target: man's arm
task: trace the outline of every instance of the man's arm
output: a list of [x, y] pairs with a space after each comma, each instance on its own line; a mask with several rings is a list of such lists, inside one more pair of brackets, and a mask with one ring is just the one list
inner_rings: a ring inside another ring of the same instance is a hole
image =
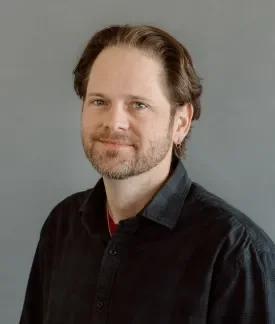
[[227, 270], [220, 274], [213, 283], [213, 288], [210, 299], [208, 319], [208, 323], [215, 324], [275, 324], [275, 252], [271, 250], [257, 251], [249, 245], [246, 251], [243, 252], [234, 265], [230, 266]]
[[41, 266], [42, 262], [41, 257], [42, 253], [41, 248], [41, 239], [37, 246], [32, 265], [28, 281], [23, 307], [19, 324], [42, 324], [42, 270]]

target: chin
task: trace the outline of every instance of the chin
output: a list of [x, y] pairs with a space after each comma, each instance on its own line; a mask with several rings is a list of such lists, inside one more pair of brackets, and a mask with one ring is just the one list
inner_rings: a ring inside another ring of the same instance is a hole
[[132, 175], [130, 173], [125, 170], [121, 170], [121, 167], [120, 169], [114, 168], [110, 168], [108, 169], [97, 169], [98, 173], [101, 174], [102, 177], [112, 180], [123, 180], [128, 178]]

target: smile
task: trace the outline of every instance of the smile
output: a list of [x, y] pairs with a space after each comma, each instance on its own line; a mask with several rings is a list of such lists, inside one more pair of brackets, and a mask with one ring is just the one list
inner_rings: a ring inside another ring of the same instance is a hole
[[131, 145], [119, 142], [111, 141], [98, 141], [101, 143], [105, 146], [108, 147], [118, 148], [121, 147], [127, 147], [131, 146]]

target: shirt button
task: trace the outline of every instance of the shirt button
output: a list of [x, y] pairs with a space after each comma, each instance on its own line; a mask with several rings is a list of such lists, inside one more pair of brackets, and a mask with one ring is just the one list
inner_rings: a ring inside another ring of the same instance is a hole
[[114, 256], [117, 254], [116, 250], [112, 249], [109, 250], [109, 255]]
[[103, 306], [103, 302], [99, 301], [98, 301], [96, 305], [98, 309], [101, 309]]

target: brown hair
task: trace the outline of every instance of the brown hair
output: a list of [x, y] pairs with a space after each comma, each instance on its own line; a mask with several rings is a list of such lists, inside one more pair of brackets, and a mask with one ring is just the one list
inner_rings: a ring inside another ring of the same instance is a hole
[[[113, 25], [96, 32], [89, 41], [82, 55], [73, 72], [74, 78], [74, 88], [80, 99], [85, 100], [89, 76], [93, 63], [102, 50], [110, 46], [125, 45], [139, 49], [146, 53], [155, 57], [162, 63], [165, 73], [165, 90], [168, 98], [171, 104], [171, 117], [175, 116], [178, 107], [188, 103], [192, 104], [194, 109], [193, 120], [199, 119], [201, 111], [200, 97], [202, 93], [202, 89], [201, 80], [198, 76], [193, 65], [191, 56], [183, 45], [166, 32], [153, 26], [141, 25]], [[180, 158], [185, 157], [185, 141], [190, 137], [191, 129], [179, 148], [174, 145], [173, 154]]]

